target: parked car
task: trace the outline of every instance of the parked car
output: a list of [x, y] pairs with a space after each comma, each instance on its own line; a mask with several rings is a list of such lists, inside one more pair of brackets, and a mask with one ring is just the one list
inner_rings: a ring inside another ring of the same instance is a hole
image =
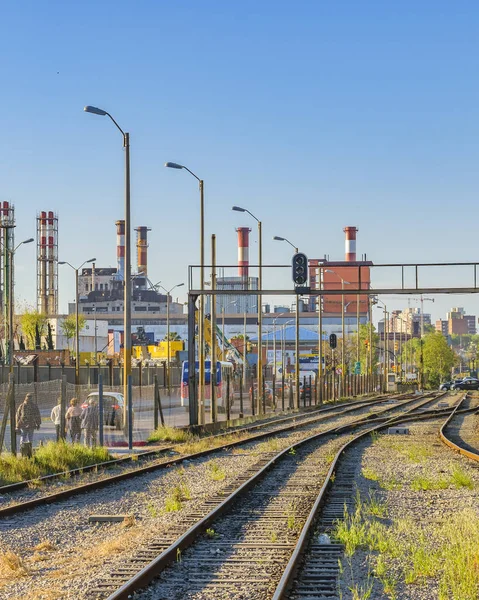
[[441, 391], [450, 391], [455, 382], [453, 381], [447, 381], [440, 384], [439, 389]]
[[[103, 393], [103, 416], [105, 426], [115, 427], [115, 429], [119, 430], [123, 429], [124, 398], [123, 394], [114, 392]], [[82, 404], [82, 408], [87, 408], [90, 398], [94, 398], [98, 404], [99, 396], [99, 392], [93, 392], [88, 395], [86, 401]]]
[[479, 390], [479, 379], [475, 378], [466, 378], [459, 382], [455, 382], [451, 388], [453, 390]]

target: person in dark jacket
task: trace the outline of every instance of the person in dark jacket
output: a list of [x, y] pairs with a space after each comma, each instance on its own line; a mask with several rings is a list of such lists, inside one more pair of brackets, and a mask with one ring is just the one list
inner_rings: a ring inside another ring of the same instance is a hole
[[34, 400], [32, 393], [27, 393], [23, 402], [18, 408], [16, 418], [17, 427], [21, 433], [20, 445], [27, 443], [33, 444], [33, 433], [35, 429], [39, 429], [41, 425], [41, 415], [38, 406]]
[[83, 411], [81, 417], [81, 427], [84, 431], [84, 445], [87, 447], [95, 447], [97, 443], [97, 433], [99, 426], [99, 410], [95, 398], [90, 398], [88, 406]]

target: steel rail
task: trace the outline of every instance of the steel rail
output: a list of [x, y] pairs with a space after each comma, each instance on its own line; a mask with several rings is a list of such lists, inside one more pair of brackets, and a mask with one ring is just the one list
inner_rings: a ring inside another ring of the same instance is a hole
[[[271, 600], [285, 600], [295, 578], [299, 563], [309, 541], [312, 529], [320, 511], [325, 502], [326, 494], [329, 489], [333, 484], [333, 475], [335, 475], [340, 462], [344, 457], [346, 451], [363, 438], [375, 431], [380, 431], [394, 424], [413, 421], [437, 418], [440, 414], [430, 414], [420, 413], [394, 417], [359, 434], [340, 448], [333, 461], [326, 477], [325, 481], [307, 518], [290, 559], [277, 586], [274, 594]], [[462, 403], [464, 398], [455, 405], [453, 409], [445, 409], [437, 412], [450, 414], [448, 421]], [[411, 413], [418, 409], [417, 408], [407, 412]]]
[[[439, 436], [442, 442], [450, 448], [468, 458], [477, 462], [479, 461], [479, 452], [473, 452], [468, 450], [452, 441], [445, 433], [445, 431], [448, 426], [457, 414], [463, 413], [465, 411], [459, 411], [460, 405], [465, 402], [468, 397], [468, 394], [466, 394], [461, 401], [442, 426], [439, 431]], [[467, 412], [472, 412], [477, 411], [477, 408], [474, 408]]]
[[[95, 481], [86, 483], [37, 498], [5, 507], [0, 509], [0, 518], [22, 513], [38, 507], [67, 499], [76, 495], [86, 493], [145, 474], [168, 468], [175, 464], [200, 458], [230, 448], [238, 446], [290, 431], [352, 412], [370, 404], [385, 402], [388, 398], [375, 401], [359, 402], [353, 408], [350, 404], [343, 410], [301, 421], [276, 429], [255, 434], [246, 438], [225, 443], [225, 444], [190, 454], [181, 455], [163, 462], [150, 465]], [[415, 400], [414, 398], [392, 407], [392, 409]], [[225, 436], [231, 433], [242, 433], [243, 429], [221, 434]], [[294, 421], [298, 418], [298, 414], [290, 418]], [[328, 411], [334, 409], [328, 407]], [[211, 436], [212, 438], [221, 436]]]
[[[286, 448], [279, 452], [246, 481], [233, 491], [229, 495], [173, 542], [173, 543], [116, 590], [108, 596], [106, 600], [126, 600], [131, 597], [134, 592], [146, 586], [170, 564], [176, 560], [178, 555], [192, 544], [207, 528], [214, 520], [223, 515], [236, 500], [253, 486], [280, 460], [290, 452], [314, 440], [337, 434], [337, 428], [333, 427], [323, 432], [316, 433], [290, 445]], [[368, 434], [372, 431], [402, 420], [405, 416], [418, 408], [414, 407], [405, 413], [397, 416], [382, 424], [369, 429], [360, 437]], [[369, 424], [367, 417], [361, 422], [356, 422], [356, 427]], [[408, 403], [414, 402], [418, 398], [412, 398]], [[435, 397], [426, 401], [430, 402], [438, 398]], [[397, 408], [397, 405], [388, 410]], [[442, 393], [437, 397], [442, 397]], [[332, 473], [331, 468], [328, 473]], [[336, 464], [335, 460], [332, 466]]]
[[[17, 482], [0, 487], [0, 496], [27, 488], [33, 485], [47, 483], [62, 478], [70, 478], [82, 475], [85, 473], [101, 469], [113, 467], [124, 463], [147, 459], [166, 452], [174, 450], [178, 443], [167, 446], [157, 447], [151, 450], [128, 456], [101, 462], [65, 471], [42, 476], [35, 479]], [[231, 426], [217, 434], [203, 436], [203, 439], [215, 439], [227, 436], [233, 433], [243, 433], [294, 420], [320, 413], [325, 413], [337, 410], [346, 404], [336, 404], [329, 406], [324, 405], [318, 410], [317, 406], [307, 408], [282, 417], [280, 414], [277, 418], [267, 417], [267, 421], [263, 415], [261, 420], [245, 426]], [[379, 403], [388, 401], [391, 396], [382, 395], [347, 403], [348, 407]], [[395, 397], [399, 399], [410, 394], [403, 394]]]

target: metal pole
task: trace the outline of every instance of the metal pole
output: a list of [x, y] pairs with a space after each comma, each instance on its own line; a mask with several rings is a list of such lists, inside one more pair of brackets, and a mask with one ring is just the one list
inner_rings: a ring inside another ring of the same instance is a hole
[[190, 426], [198, 425], [198, 415], [199, 417], [198, 405], [196, 369], [195, 327], [196, 297], [190, 294], [188, 296], [188, 386], [189, 408], [189, 422]]
[[372, 300], [371, 296], [368, 297], [369, 313], [369, 357], [370, 375], [373, 376], [373, 366], [372, 361], [373, 355], [373, 351], [372, 347], [373, 343], [373, 333], [372, 310]]
[[[216, 306], [217, 298], [213, 294], [211, 297], [211, 328], [212, 332], [211, 341], [211, 365], [210, 369], [211, 399], [211, 420], [214, 424], [217, 419], [216, 392], [216, 374], [217, 370], [216, 365], [217, 361], [216, 354]], [[216, 234], [211, 234], [211, 250], [212, 258], [211, 262], [212, 266], [211, 279], [211, 284], [212, 290], [216, 290]], [[223, 361], [224, 359], [224, 325], [223, 327]], [[223, 324], [224, 322], [224, 313], [223, 315]]]
[[95, 362], [97, 365], [98, 361], [98, 357], [97, 340], [97, 326], [96, 307], [96, 303], [94, 306], [94, 324], [95, 336], [94, 340], [95, 346]]
[[259, 261], [258, 286], [259, 290], [257, 310], [258, 318], [258, 353], [257, 370], [258, 392], [257, 396], [258, 408], [258, 414], [261, 414], [263, 403], [263, 391], [262, 352], [262, 298], [261, 294], [262, 286], [262, 226], [261, 221], [258, 221], [258, 243]]
[[104, 428], [103, 397], [103, 377], [100, 373], [99, 378], [98, 386], [99, 396], [99, 442], [100, 446], [104, 446]]
[[420, 337], [421, 335], [420, 342], [420, 389], [423, 390], [423, 372], [424, 368], [423, 351], [423, 336], [424, 332], [423, 311], [423, 298], [422, 293], [420, 297], [421, 304], [420, 327]]
[[[204, 332], [204, 296], [200, 294], [199, 301], [199, 324], [198, 331], [199, 373], [199, 420], [200, 424], [205, 424], [205, 408], [204, 404], [205, 394], [205, 355]], [[204, 181], [199, 179], [200, 201], [200, 290], [204, 291], [204, 275], [205, 255], [204, 232]]]
[[387, 393], [387, 354], [386, 345], [387, 327], [386, 322], [387, 324], [387, 309], [385, 304], [384, 306], [384, 329], [383, 327], [384, 342], [383, 349], [384, 347], [383, 366], [383, 391]]
[[299, 305], [299, 295], [296, 295], [296, 304], [295, 327], [295, 383], [296, 391], [295, 404], [295, 408], [300, 408], [300, 399], [299, 388], [300, 384], [299, 361], [299, 342], [300, 328]]
[[167, 300], [166, 304], [167, 312], [167, 381], [168, 395], [171, 396], [170, 385], [170, 365], [171, 361], [170, 342], [170, 325], [169, 312], [170, 300], [169, 302], [170, 295], [167, 291]]
[[[9, 250], [9, 270], [8, 274], [9, 278], [9, 287], [8, 291], [9, 295], [9, 321], [8, 325], [9, 333], [9, 339], [8, 343], [9, 349], [9, 372], [13, 374], [13, 368], [14, 338], [13, 334], [14, 322], [14, 293], [13, 288], [14, 284], [13, 269], [13, 264], [14, 252]], [[12, 412], [13, 420], [15, 418]], [[8, 232], [8, 228], [6, 231]]]
[[[133, 447], [133, 417], [132, 410], [128, 410], [128, 445], [130, 451]], [[131, 408], [132, 404], [132, 379], [131, 375], [128, 375], [127, 396], [128, 404]]]
[[[319, 403], [321, 404], [323, 400], [323, 379], [322, 381], [323, 373], [323, 357], [322, 330], [322, 297], [321, 293], [318, 297], [318, 331], [319, 335], [318, 344], [318, 359], [319, 393]], [[323, 269], [319, 268], [319, 287], [321, 291], [322, 285], [322, 270]]]
[[358, 293], [357, 298], [357, 353], [356, 360], [359, 364], [360, 360], [360, 296]]
[[129, 441], [133, 438], [130, 430], [132, 423], [132, 406], [131, 402], [132, 398], [128, 388], [131, 375], [131, 235], [130, 212], [130, 148], [129, 133], [124, 133], [125, 163], [125, 268], [124, 291], [124, 345], [123, 382], [124, 388], [125, 406], [128, 413], [128, 429]]
[[225, 353], [225, 307], [223, 302], [222, 311], [222, 351], [223, 359], [224, 361]]
[[80, 371], [80, 361], [79, 338], [79, 290], [78, 273], [78, 269], [75, 269], [75, 286], [76, 294], [75, 317], [75, 338], [76, 336], [75, 345], [75, 354], [76, 352], [75, 361], [75, 384], [78, 386], [80, 383], [79, 375]]
[[[341, 377], [340, 382], [341, 380], [341, 395], [344, 395], [344, 387], [345, 365], [344, 366], [345, 358], [345, 320], [344, 313], [345, 309], [344, 300], [344, 293], [341, 296], [341, 302], [342, 310], [341, 308], [342, 316], [342, 332], [341, 355]], [[342, 286], [342, 290], [344, 290], [344, 281], [345, 280], [341, 279]]]

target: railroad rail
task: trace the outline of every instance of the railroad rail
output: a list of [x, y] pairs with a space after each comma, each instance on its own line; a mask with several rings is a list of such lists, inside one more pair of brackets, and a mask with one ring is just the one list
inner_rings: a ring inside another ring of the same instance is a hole
[[[111, 460], [93, 464], [83, 467], [42, 476], [34, 480], [25, 480], [0, 487], [0, 496], [31, 487], [50, 483], [60, 479], [71, 479], [87, 473], [110, 468], [138, 461], [142, 462], [146, 459], [154, 459], [163, 453], [174, 451], [179, 444], [170, 444], [135, 454]], [[243, 426], [231, 427], [217, 434], [203, 436], [209, 439], [219, 439], [235, 433], [240, 434], [249, 432], [287, 422], [298, 422], [302, 419], [306, 419], [318, 414], [333, 412], [346, 405], [337, 403], [330, 406], [323, 405], [319, 408], [310, 409], [285, 416], [278, 416]], [[411, 396], [410, 394], [393, 395], [382, 395], [347, 403], [348, 408], [388, 401], [392, 398], [399, 399]]]
[[[285, 501], [279, 487], [286, 481], [286, 498], [299, 498], [299, 512], [294, 516], [301, 521], [307, 520], [310, 508], [327, 488], [338, 459], [337, 455], [330, 469], [324, 472], [324, 455], [319, 461], [316, 455], [328, 443], [348, 436], [337, 427], [333, 427], [290, 445], [281, 452], [265, 454], [260, 465], [256, 465], [212, 498], [208, 499], [196, 513], [185, 518], [183, 527], [173, 527], [154, 542], [136, 553], [134, 557], [97, 584], [90, 592], [92, 597], [113, 600], [125, 599], [146, 585], [172, 563], [207, 530], [215, 537], [215, 530], [209, 527], [229, 512], [238, 499], [242, 500], [241, 509], [236, 509], [229, 528], [236, 532], [241, 523], [255, 522], [260, 519], [258, 506], [249, 509], [245, 498], [252, 489], [252, 495], [271, 502], [271, 506], [263, 506], [267, 519], [259, 529], [256, 539], [250, 544], [236, 540], [226, 540], [223, 546], [217, 540], [200, 541], [200, 559], [192, 561], [193, 568], [200, 561], [204, 571], [203, 559], [212, 566], [223, 560], [215, 555], [208, 557], [208, 552], [231, 553], [228, 549], [239, 544], [239, 555], [235, 558], [234, 554], [226, 561], [238, 567], [246, 562], [257, 565], [254, 549], [261, 553], [266, 565], [271, 564], [277, 572], [278, 550], [286, 566], [288, 557], [295, 548], [295, 539], [279, 545], [273, 538], [268, 542], [260, 532], [271, 531], [272, 523], [279, 523], [284, 516]], [[418, 405], [395, 417], [370, 415], [354, 423], [356, 428], [367, 428], [357, 439], [373, 431], [404, 420], [411, 413], [443, 396], [435, 394], [433, 398], [415, 397], [406, 404], [418, 402]], [[271, 586], [271, 572], [265, 577], [253, 573], [230, 575], [220, 578], [219, 586], [229, 585], [233, 586], [246, 583]], [[306, 465], [303, 475], [299, 463], [292, 469], [291, 456], [297, 456], [296, 461], [304, 460]], [[168, 577], [168, 581], [178, 587], [184, 579], [183, 573], [179, 578]], [[194, 579], [196, 587], [201, 584], [198, 567]], [[381, 419], [380, 423], [371, 427], [370, 418]], [[158, 595], [156, 591], [151, 598], [166, 597], [164, 590]], [[391, 412], [398, 409], [397, 405], [381, 412]], [[324, 483], [317, 476], [323, 468]], [[201, 546], [205, 544], [210, 546], [205, 553]], [[170, 588], [167, 597], [176, 597]], [[253, 558], [248, 559], [242, 554], [252, 554]], [[261, 487], [263, 478], [269, 482]], [[435, 416], [445, 413], [435, 410]], [[181, 594], [185, 594], [189, 589], [182, 589]], [[187, 563], [186, 556], [181, 562]]]
[[[350, 509], [354, 496], [354, 469], [348, 464], [347, 453], [358, 442], [371, 431], [360, 434], [341, 448], [331, 466], [329, 476], [315, 502], [299, 538], [295, 549], [271, 600], [299, 600], [303, 599], [318, 600], [337, 597], [337, 578], [339, 574], [339, 560], [343, 553], [343, 545], [329, 541], [327, 535], [333, 527], [335, 522], [343, 518], [345, 508]], [[441, 428], [441, 440], [443, 430], [455, 415], [472, 413], [476, 408], [462, 409], [468, 395], [465, 395], [454, 407], [438, 411], [426, 411], [421, 414], [411, 414], [403, 418], [394, 419], [396, 423], [401, 423], [436, 418], [447, 413], [448, 417]], [[379, 431], [390, 426], [391, 421], [376, 426], [373, 430]], [[319, 537], [313, 537], [313, 531], [320, 533]], [[321, 540], [321, 534], [326, 534], [326, 539]]]
[[470, 403], [472, 399], [466, 394], [440, 429], [439, 436], [442, 442], [453, 450], [474, 461], [479, 462], [479, 449], [475, 451], [474, 449], [466, 448], [466, 445], [462, 439], [457, 435], [446, 434], [446, 430], [452, 427], [452, 422], [459, 414], [463, 414], [465, 412], [474, 412], [478, 410], [479, 406], [467, 409], [464, 411], [460, 410], [464, 405]]
[[[0, 509], [0, 518], [22, 513], [41, 506], [62, 501], [77, 495], [91, 492], [113, 484], [119, 483], [141, 475], [168, 468], [187, 460], [189, 461], [204, 457], [226, 449], [235, 447], [305, 427], [311, 426], [331, 418], [335, 418], [375, 404], [390, 401], [389, 397], [382, 397], [379, 399], [350, 403], [344, 407], [329, 407], [315, 411], [317, 417], [312, 413], [306, 415], [302, 414], [298, 421], [298, 416], [282, 419], [291, 423], [273, 430], [271, 424], [255, 425], [255, 429], [260, 428], [265, 430], [247, 437], [237, 440], [229, 441], [224, 444], [189, 454], [184, 454], [159, 462], [94, 481], [85, 483], [52, 493], [4, 507]], [[403, 400], [386, 410], [399, 410], [404, 405], [418, 400], [417, 396], [411, 399]], [[251, 429], [247, 428], [233, 431], [234, 434], [248, 433]], [[224, 437], [231, 434], [228, 432], [217, 436], [212, 436], [208, 439]]]

